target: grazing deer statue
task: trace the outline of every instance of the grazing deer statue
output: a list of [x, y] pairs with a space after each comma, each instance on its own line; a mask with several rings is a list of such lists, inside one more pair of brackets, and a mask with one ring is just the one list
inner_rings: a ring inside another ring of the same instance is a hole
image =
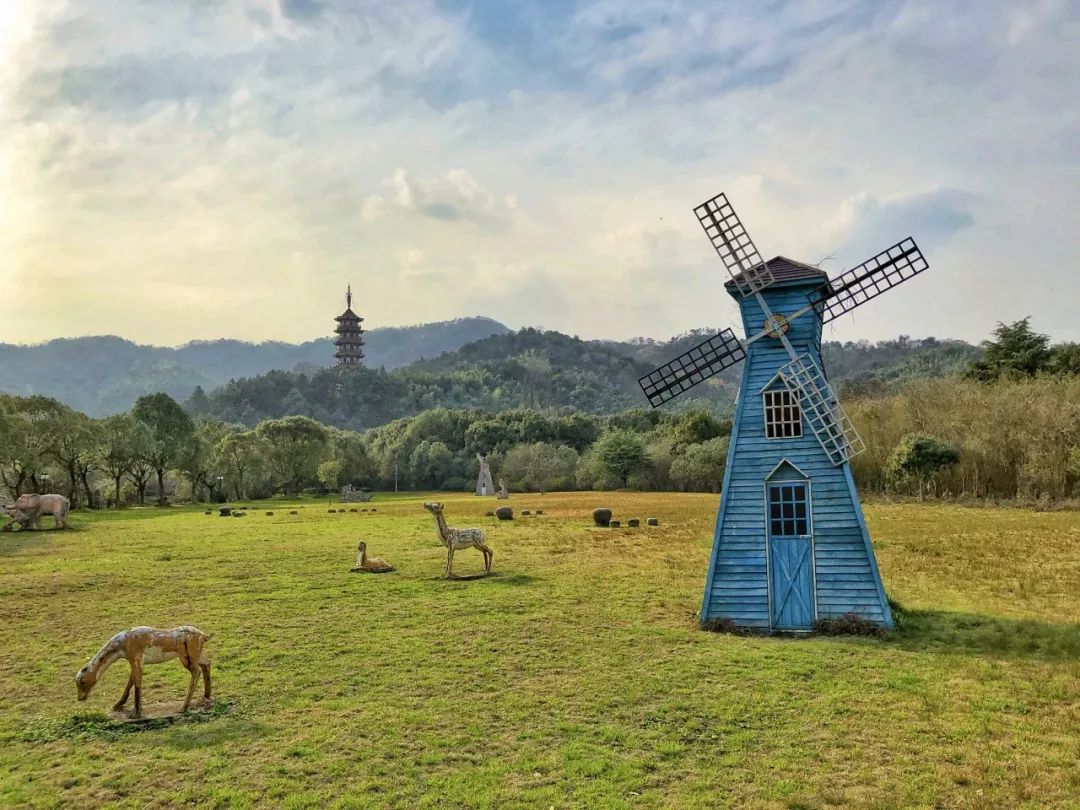
[[485, 574], [490, 574], [493, 557], [493, 551], [486, 545], [483, 531], [478, 528], [457, 529], [448, 526], [443, 515], [443, 504], [427, 502], [423, 507], [434, 515], [440, 542], [448, 549], [445, 576], [448, 580], [454, 578], [452, 567], [455, 550], [471, 548], [476, 548], [483, 553], [485, 564]]
[[380, 573], [391, 572], [395, 570], [394, 567], [381, 558], [373, 557], [368, 557], [366, 542], [361, 541], [358, 546], [357, 566], [351, 570], [355, 572]]
[[141, 688], [143, 665], [159, 663], [179, 658], [181, 665], [192, 674], [182, 712], [188, 711], [194, 690], [201, 672], [204, 682], [204, 698], [209, 699], [211, 695], [210, 664], [204, 650], [205, 642], [211, 637], [191, 625], [164, 630], [141, 626], [118, 633], [105, 643], [90, 661], [80, 669], [75, 678], [78, 690], [78, 699], [83, 702], [109, 666], [121, 659], [126, 659], [130, 666], [130, 676], [121, 698], [113, 707], [114, 711], [121, 711], [126, 703], [133, 686], [135, 694], [133, 718], [140, 718], [142, 713]]

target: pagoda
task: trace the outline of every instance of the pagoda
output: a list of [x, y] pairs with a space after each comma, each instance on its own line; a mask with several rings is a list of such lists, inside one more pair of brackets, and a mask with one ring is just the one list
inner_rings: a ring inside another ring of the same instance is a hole
[[346, 294], [347, 309], [340, 315], [335, 318], [337, 325], [335, 332], [337, 336], [335, 342], [337, 349], [335, 355], [338, 366], [351, 367], [363, 366], [364, 354], [363, 348], [364, 342], [361, 324], [363, 319], [354, 313], [351, 307], [352, 299], [350, 284]]

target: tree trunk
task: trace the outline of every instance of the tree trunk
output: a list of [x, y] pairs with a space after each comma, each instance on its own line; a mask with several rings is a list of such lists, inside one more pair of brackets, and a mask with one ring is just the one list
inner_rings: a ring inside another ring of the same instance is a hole
[[114, 492], [114, 507], [118, 509], [120, 508], [120, 495], [122, 474], [114, 477], [114, 483], [115, 487]]
[[163, 506], [166, 502], [164, 486], [164, 479], [165, 469], [160, 467], [155, 470], [157, 478], [158, 488], [158, 505]]
[[88, 471], [82, 471], [80, 474], [80, 478], [86, 495], [87, 501], [86, 501], [88, 508], [92, 509], [96, 508], [93, 495], [88, 480]]

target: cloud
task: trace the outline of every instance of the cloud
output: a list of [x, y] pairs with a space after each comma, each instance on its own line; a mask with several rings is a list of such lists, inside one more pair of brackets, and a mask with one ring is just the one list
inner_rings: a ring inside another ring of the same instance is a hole
[[[591, 336], [663, 335], [732, 321], [732, 305], [722, 290], [723, 270], [692, 215], [692, 206], [726, 189], [762, 252], [815, 261], [832, 252], [848, 267], [911, 233], [929, 254], [934, 270], [875, 310], [875, 317], [844, 320], [836, 337], [886, 337], [901, 332], [981, 338], [994, 322], [1036, 312], [1036, 327], [1061, 339], [1080, 339], [1072, 303], [1080, 298], [1080, 276], [1069, 271], [1079, 244], [1073, 220], [1080, 203], [1074, 82], [1080, 25], [1074, 4], [1049, 0], [1023, 6], [992, 0], [972, 9], [923, 2], [743, 3], [714, 8], [683, 0], [530, 0], [509, 6], [460, 0], [373, 3], [348, 0], [212, 0], [200, 4], [109, 0], [17, 4], [15, 25], [0, 16], [0, 183], [0, 283], [22, 289], [26, 306], [0, 320], [0, 340], [40, 340], [60, 334], [115, 332], [152, 343], [229, 336], [298, 340], [325, 333], [345, 282], [362, 291], [363, 314], [373, 326], [479, 314]], [[1018, 265], [1030, 284], [1012, 283]]]

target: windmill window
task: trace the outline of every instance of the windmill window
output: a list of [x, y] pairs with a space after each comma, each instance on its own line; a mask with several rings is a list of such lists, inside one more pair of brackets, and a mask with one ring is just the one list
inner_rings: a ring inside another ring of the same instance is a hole
[[772, 536], [809, 536], [808, 503], [808, 489], [805, 484], [795, 483], [793, 484], [771, 485], [768, 490], [769, 504], [770, 532]]
[[766, 434], [767, 438], [785, 438], [802, 436], [802, 425], [801, 412], [798, 402], [793, 393], [787, 390], [764, 391], [764, 405]]

